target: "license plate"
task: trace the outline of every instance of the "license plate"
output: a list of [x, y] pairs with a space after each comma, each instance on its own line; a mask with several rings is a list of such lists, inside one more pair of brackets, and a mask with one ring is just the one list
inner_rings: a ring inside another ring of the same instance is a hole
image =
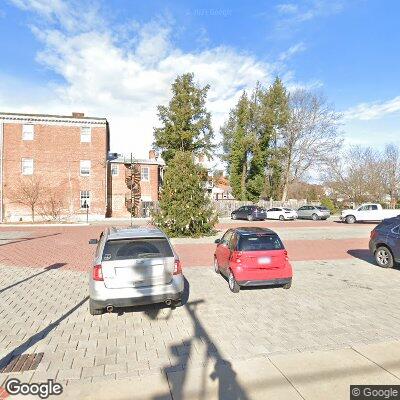
[[258, 259], [259, 264], [266, 265], [271, 263], [271, 258], [269, 257], [262, 257]]

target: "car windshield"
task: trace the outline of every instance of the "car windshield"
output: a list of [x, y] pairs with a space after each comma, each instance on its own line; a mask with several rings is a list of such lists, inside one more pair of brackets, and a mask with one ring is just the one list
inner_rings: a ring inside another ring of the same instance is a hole
[[240, 235], [238, 246], [238, 251], [252, 251], [275, 250], [280, 250], [284, 248], [281, 241], [277, 235], [269, 234], [247, 234], [245, 235]]
[[148, 238], [144, 239], [113, 240], [111, 240], [106, 242], [104, 250], [102, 260], [105, 261], [124, 260], [129, 259], [150, 258], [169, 257], [173, 257], [173, 252], [167, 240], [163, 238]]

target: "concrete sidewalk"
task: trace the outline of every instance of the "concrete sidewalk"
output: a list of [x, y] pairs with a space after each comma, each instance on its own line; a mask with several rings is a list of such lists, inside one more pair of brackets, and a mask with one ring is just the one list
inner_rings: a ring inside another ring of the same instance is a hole
[[221, 400], [274, 399], [281, 400], [292, 399], [321, 400], [331, 400], [350, 399], [349, 389], [351, 384], [377, 384], [400, 385], [400, 341], [393, 341], [334, 350], [283, 354], [246, 360], [236, 360], [231, 362], [222, 359], [212, 363], [207, 361], [202, 367], [188, 367], [183, 370], [169, 372], [141, 378], [129, 379], [91, 384], [83, 386], [78, 382], [73, 385], [68, 385], [62, 398], [107, 400], [138, 399], [160, 400], [164, 399], [185, 400], [216, 399]]

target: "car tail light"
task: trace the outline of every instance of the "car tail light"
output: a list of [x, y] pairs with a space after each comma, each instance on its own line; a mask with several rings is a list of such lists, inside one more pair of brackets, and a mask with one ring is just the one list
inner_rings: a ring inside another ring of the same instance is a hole
[[241, 263], [241, 256], [244, 254], [241, 252], [237, 252], [233, 253], [232, 257], [232, 261], [233, 261], [237, 263]]
[[287, 250], [284, 250], [285, 260], [288, 261], [289, 261], [288, 254]]
[[174, 270], [173, 275], [178, 275], [182, 273], [182, 265], [179, 259], [176, 259], [174, 265]]
[[376, 238], [378, 234], [376, 230], [374, 230], [376, 229], [372, 230], [370, 234], [370, 238], [372, 239]]
[[92, 276], [94, 281], [101, 281], [105, 280], [103, 278], [102, 268], [101, 265], [95, 265], [93, 268], [92, 272]]

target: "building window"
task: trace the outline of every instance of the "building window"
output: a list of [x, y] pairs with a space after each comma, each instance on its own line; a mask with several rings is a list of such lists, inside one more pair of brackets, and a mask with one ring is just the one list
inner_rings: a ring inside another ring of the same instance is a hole
[[33, 159], [27, 158], [22, 158], [21, 165], [21, 169], [22, 175], [33, 175], [34, 166], [33, 165]]
[[33, 140], [34, 138], [34, 125], [30, 124], [24, 124], [22, 130], [22, 140]]
[[141, 180], [144, 181], [149, 181], [149, 167], [143, 167], [142, 165], [141, 170]]
[[81, 142], [91, 142], [91, 127], [81, 127]]
[[90, 207], [90, 191], [86, 190], [82, 190], [84, 191], [80, 191], [80, 205], [81, 209], [86, 209]]
[[89, 160], [81, 160], [80, 163], [80, 175], [83, 176], [89, 176], [90, 174], [91, 165], [91, 161]]
[[111, 164], [111, 175], [114, 176], [118, 176], [119, 172], [119, 165], [117, 164]]

